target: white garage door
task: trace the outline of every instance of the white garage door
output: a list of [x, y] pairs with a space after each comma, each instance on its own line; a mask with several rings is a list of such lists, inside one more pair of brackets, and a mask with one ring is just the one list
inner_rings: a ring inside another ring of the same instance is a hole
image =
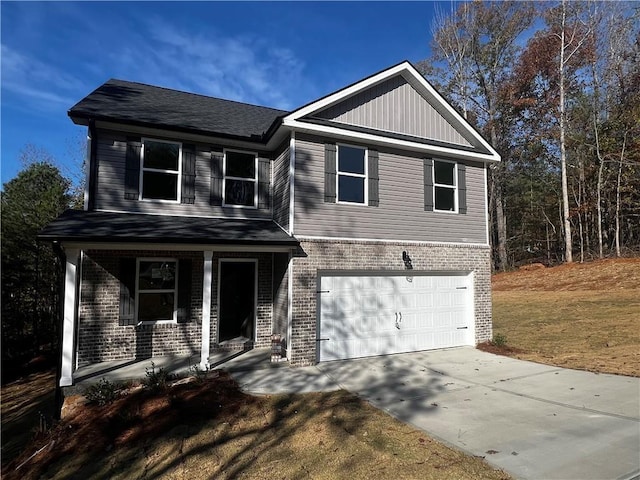
[[323, 361], [372, 356], [474, 344], [473, 287], [472, 276], [468, 274], [420, 274], [415, 271], [413, 275], [349, 275], [321, 276], [318, 297], [319, 313], [319, 360]]

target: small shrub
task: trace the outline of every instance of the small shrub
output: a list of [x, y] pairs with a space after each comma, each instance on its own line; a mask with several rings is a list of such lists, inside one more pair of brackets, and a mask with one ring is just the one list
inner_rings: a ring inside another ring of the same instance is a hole
[[85, 390], [84, 395], [90, 403], [94, 403], [100, 406], [103, 406], [111, 403], [119, 396], [119, 389], [116, 384], [102, 377], [97, 383], [90, 386]]
[[192, 376], [195, 377], [196, 382], [200, 384], [204, 382], [206, 380], [208, 372], [210, 371], [210, 367], [206, 368], [207, 369], [202, 369], [196, 364], [192, 365], [191, 365], [189, 369]]
[[504, 347], [507, 343], [507, 337], [503, 334], [499, 333], [495, 335], [494, 336], [492, 342], [493, 345], [499, 347]]
[[171, 376], [165, 369], [161, 367], [157, 369], [154, 362], [151, 362], [151, 368], [145, 368], [146, 375], [146, 379], [144, 380], [143, 384], [152, 390], [157, 391], [166, 389], [168, 382], [171, 378]]

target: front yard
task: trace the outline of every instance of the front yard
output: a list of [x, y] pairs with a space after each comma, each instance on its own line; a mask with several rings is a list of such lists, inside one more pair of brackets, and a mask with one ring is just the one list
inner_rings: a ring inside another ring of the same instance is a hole
[[601, 261], [503, 273], [493, 276], [493, 311], [494, 333], [506, 336], [507, 346], [514, 350], [505, 352], [515, 357], [552, 365], [604, 373], [640, 376], [640, 258]]
[[156, 392], [145, 389], [132, 390], [104, 408], [96, 405], [79, 406], [73, 415], [49, 432], [38, 435], [19, 457], [3, 468], [3, 479], [52, 478], [98, 478], [121, 479], [147, 478], [204, 479], [258, 478], [371, 479], [405, 478], [410, 479], [509, 479], [508, 474], [490, 468], [482, 459], [471, 457], [445, 446], [344, 391], [328, 393], [256, 397], [244, 394], [227, 374]]

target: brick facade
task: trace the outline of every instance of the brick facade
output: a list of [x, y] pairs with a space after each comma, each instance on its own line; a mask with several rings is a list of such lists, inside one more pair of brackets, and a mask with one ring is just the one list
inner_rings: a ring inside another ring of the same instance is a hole
[[[78, 326], [78, 366], [113, 360], [129, 360], [167, 355], [199, 355], [201, 348], [203, 253], [178, 251], [119, 251], [89, 250], [83, 254]], [[489, 247], [439, 244], [391, 243], [360, 241], [302, 240], [300, 253], [293, 258], [292, 275], [293, 296], [292, 303], [291, 357], [290, 361], [293, 367], [316, 364], [317, 310], [317, 287], [318, 271], [344, 270], [365, 271], [370, 270], [405, 271], [401, 253], [406, 250], [411, 257], [414, 271], [461, 271], [474, 272], [475, 341], [480, 343], [492, 337], [490, 267]], [[165, 257], [192, 260], [191, 319], [189, 323], [123, 326], [119, 322], [119, 259], [123, 257]], [[212, 270], [211, 334], [210, 339], [211, 351], [217, 349], [219, 259], [256, 259], [258, 266], [258, 294], [255, 347], [268, 347], [274, 327], [287, 325], [284, 318], [274, 320], [273, 294], [278, 290], [274, 284], [273, 255], [269, 253], [240, 253], [214, 252]], [[225, 348], [241, 348], [243, 345], [225, 345]], [[286, 279], [281, 293], [286, 294]], [[284, 305], [281, 313], [287, 314]]]
[[[199, 355], [201, 350], [201, 340], [203, 273], [203, 252], [165, 251], [134, 251], [90, 250], [84, 252], [82, 260], [78, 321], [77, 360], [79, 366], [100, 362], [116, 360], [129, 360], [169, 355]], [[150, 324], [135, 326], [120, 326], [119, 317], [120, 285], [119, 277], [120, 261], [121, 257], [159, 257], [192, 260], [191, 296], [191, 320], [186, 323]], [[218, 268], [220, 259], [245, 258], [257, 259], [258, 267], [258, 282], [256, 336], [255, 346], [266, 347], [270, 345], [272, 310], [272, 253], [238, 253], [214, 252], [212, 277], [211, 328], [210, 344], [212, 351], [217, 348]], [[240, 348], [242, 345], [225, 345], [225, 348]]]
[[312, 365], [316, 363], [317, 310], [316, 312], [318, 270], [345, 270], [364, 271], [368, 270], [405, 271], [402, 256], [402, 251], [407, 251], [411, 258], [414, 271], [465, 271], [474, 273], [475, 339], [477, 343], [490, 339], [492, 335], [491, 300], [490, 253], [489, 247], [439, 244], [409, 243], [390, 243], [362, 241], [308, 240], [302, 240], [301, 251], [293, 260], [292, 278], [293, 286], [292, 319], [292, 347], [291, 364], [297, 366]]

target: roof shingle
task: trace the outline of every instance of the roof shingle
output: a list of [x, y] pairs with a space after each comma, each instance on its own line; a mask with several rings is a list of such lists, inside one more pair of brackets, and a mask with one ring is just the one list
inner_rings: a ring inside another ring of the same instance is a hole
[[262, 142], [274, 123], [289, 112], [281, 110], [232, 101], [116, 79], [111, 79], [99, 87], [71, 108], [68, 114], [77, 124], [89, 119], [108, 120], [138, 125], [143, 125], [233, 137]]
[[264, 245], [294, 247], [298, 245], [298, 241], [288, 234], [272, 221], [262, 221], [234, 219], [154, 215], [74, 210], [68, 210], [48, 225], [38, 234], [38, 239], [46, 241], [71, 241], [109, 243], [115, 242], [130, 243], [148, 243], [203, 244]]

